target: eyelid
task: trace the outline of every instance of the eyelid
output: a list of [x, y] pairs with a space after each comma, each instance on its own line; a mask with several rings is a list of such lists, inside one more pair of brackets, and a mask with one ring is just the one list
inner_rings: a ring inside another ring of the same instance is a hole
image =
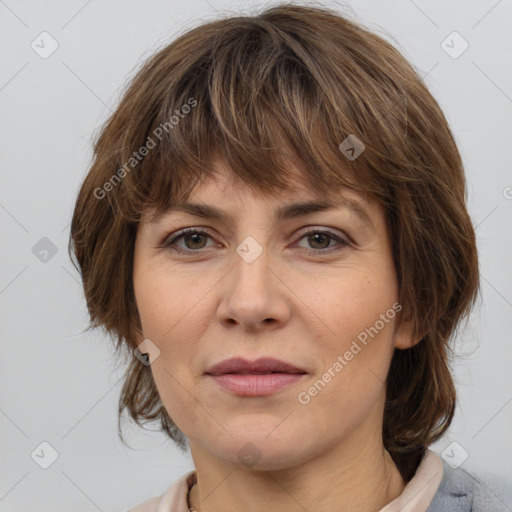
[[296, 240], [295, 245], [308, 235], [317, 233], [326, 234], [333, 240], [337, 242], [337, 245], [323, 249], [302, 248], [313, 252], [316, 254], [329, 254], [333, 252], [339, 251], [345, 247], [353, 245], [352, 244], [351, 238], [344, 234], [342, 235], [338, 234], [336, 229], [334, 228], [315, 226], [309, 226], [295, 235]]
[[169, 235], [167, 235], [159, 246], [160, 247], [164, 248], [175, 241], [179, 238], [180, 239], [189, 233], [198, 234], [203, 234], [209, 236], [210, 238], [214, 238], [207, 228], [199, 226], [191, 226], [189, 227], [183, 228], [173, 232]]
[[[352, 239], [344, 233], [338, 235], [338, 229], [325, 226], [319, 226], [311, 225], [305, 227], [294, 234], [296, 241], [292, 247], [297, 245], [300, 241], [308, 235], [320, 233], [325, 234], [338, 243], [334, 246], [322, 249], [306, 248], [301, 249], [312, 251], [318, 255], [327, 254], [338, 251], [348, 246], [352, 246]], [[200, 248], [196, 250], [173, 247], [176, 243], [181, 240], [189, 233], [203, 235], [214, 239], [214, 236], [210, 233], [208, 228], [197, 226], [192, 226], [180, 229], [168, 235], [158, 247], [160, 249], [167, 249], [176, 253], [184, 255], [200, 254], [209, 247]]]
[[310, 225], [300, 230], [295, 236], [302, 238], [303, 236], [312, 232], [314, 233], [317, 232], [327, 233], [344, 240], [348, 243], [351, 242], [351, 238], [344, 232], [336, 228], [326, 226]]

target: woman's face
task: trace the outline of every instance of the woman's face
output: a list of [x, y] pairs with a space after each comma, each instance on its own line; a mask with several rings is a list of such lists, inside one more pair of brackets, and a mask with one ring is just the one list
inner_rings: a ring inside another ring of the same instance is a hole
[[[222, 211], [223, 219], [177, 209], [168, 212], [153, 225], [143, 218], [136, 237], [133, 280], [143, 332], [136, 342], [148, 339], [154, 344], [151, 368], [161, 399], [171, 418], [189, 439], [192, 452], [236, 465], [249, 465], [257, 469], [276, 469], [296, 466], [342, 444], [356, 454], [362, 443], [381, 437], [386, 378], [394, 348], [407, 348], [412, 345], [405, 325], [397, 329], [398, 285], [383, 208], [364, 196], [344, 188], [338, 197], [356, 201], [368, 216], [369, 224], [343, 203], [330, 208], [290, 208], [291, 204], [325, 200], [297, 184], [276, 198], [258, 196], [242, 182], [233, 182], [227, 169], [217, 163], [218, 179], [205, 181], [193, 191], [187, 202]], [[252, 362], [260, 358], [276, 358], [304, 371], [300, 374], [208, 376], [206, 372], [215, 364], [236, 356]], [[176, 239], [184, 228], [195, 228], [200, 234], [189, 233]]]

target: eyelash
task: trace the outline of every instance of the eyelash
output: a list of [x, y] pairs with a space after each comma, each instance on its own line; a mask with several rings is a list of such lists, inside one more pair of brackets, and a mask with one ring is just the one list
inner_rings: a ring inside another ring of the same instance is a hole
[[[174, 236], [171, 240], [167, 239], [169, 241], [164, 241], [160, 248], [186, 255], [196, 255], [200, 253], [202, 249], [192, 250], [179, 248], [175, 246], [176, 242], [188, 235], [195, 234], [207, 236], [211, 238], [211, 235], [207, 232], [203, 230], [194, 228], [185, 228]], [[339, 243], [340, 247], [332, 247], [324, 249], [308, 249], [311, 251], [321, 253], [332, 253], [330, 252], [341, 250], [350, 244], [349, 243], [332, 232], [325, 230], [315, 229], [311, 229], [301, 234], [299, 240], [313, 234], [324, 234]]]

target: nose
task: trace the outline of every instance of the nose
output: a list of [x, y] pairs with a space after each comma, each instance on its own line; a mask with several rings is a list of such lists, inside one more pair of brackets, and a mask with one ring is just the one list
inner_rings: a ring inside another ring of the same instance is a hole
[[290, 307], [288, 289], [279, 277], [277, 269], [272, 269], [272, 262], [266, 249], [253, 261], [249, 263], [235, 251], [233, 257], [233, 268], [222, 281], [222, 297], [218, 309], [218, 320], [224, 327], [233, 328], [237, 325], [246, 331], [255, 332], [280, 328], [287, 323], [290, 317]]

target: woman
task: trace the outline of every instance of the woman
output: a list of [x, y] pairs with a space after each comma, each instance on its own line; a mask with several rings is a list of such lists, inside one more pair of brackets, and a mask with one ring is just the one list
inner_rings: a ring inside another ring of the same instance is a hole
[[79, 263], [92, 326], [102, 326], [117, 339], [116, 349], [132, 354], [119, 405], [137, 422], [159, 420], [163, 431], [183, 450], [189, 445], [195, 468], [159, 495], [131, 510], [140, 511], [368, 511], [500, 510], [500, 502], [463, 469], [452, 469], [428, 447], [448, 429], [455, 411], [455, 389], [447, 363], [449, 338], [474, 305], [479, 283], [475, 235], [465, 204], [465, 177], [459, 153], [442, 111], [410, 64], [387, 42], [331, 10], [283, 3], [252, 17], [235, 17], [207, 23], [188, 32], [150, 58], [136, 76], [95, 144], [95, 160], [79, 192], [72, 222], [70, 249]]

